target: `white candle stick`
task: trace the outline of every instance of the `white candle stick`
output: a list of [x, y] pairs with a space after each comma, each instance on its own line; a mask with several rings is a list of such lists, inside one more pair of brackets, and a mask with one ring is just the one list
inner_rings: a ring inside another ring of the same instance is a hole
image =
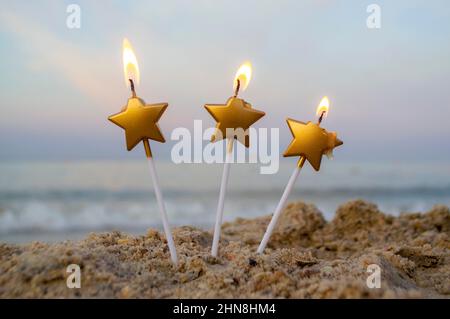
[[215, 226], [213, 240], [211, 252], [212, 256], [217, 257], [218, 253], [218, 247], [220, 238], [221, 228], [223, 216], [224, 205], [226, 190], [229, 174], [230, 163], [232, 162], [233, 156], [233, 145], [234, 139], [228, 139], [227, 152], [226, 158], [223, 170], [219, 196], [219, 200], [217, 208]]
[[169, 248], [171, 259], [174, 265], [178, 265], [178, 260], [175, 246], [168, 220], [164, 202], [163, 199], [161, 190], [159, 186], [159, 183], [154, 162], [151, 156], [147, 158], [151, 176], [157, 201], [162, 219], [163, 225], [164, 230]]
[[270, 238], [280, 216], [285, 206], [286, 202], [293, 187], [297, 179], [301, 169], [301, 167], [297, 166], [291, 176], [281, 198], [278, 204], [267, 229], [259, 246], [257, 251], [260, 255], [264, 250]]

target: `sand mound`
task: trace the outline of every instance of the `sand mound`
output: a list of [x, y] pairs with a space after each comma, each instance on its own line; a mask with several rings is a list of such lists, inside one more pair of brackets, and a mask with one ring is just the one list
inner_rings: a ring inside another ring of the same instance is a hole
[[[249, 220], [241, 219], [224, 224], [219, 258], [210, 257], [211, 233], [187, 226], [174, 229], [174, 235], [180, 260], [178, 268], [171, 265], [164, 237], [160, 232], [150, 229], [145, 236], [134, 237], [120, 232], [92, 234], [82, 241], [52, 244], [34, 243], [23, 245], [0, 244], [0, 297], [67, 297], [174, 298], [341, 298], [450, 297], [450, 212], [448, 208], [439, 206], [424, 214], [407, 214], [396, 217], [384, 215], [372, 204], [362, 201], [354, 201], [342, 205], [331, 222], [327, 223], [315, 206], [301, 203], [288, 204], [264, 255], [254, 253], [271, 216]], [[66, 284], [66, 266], [74, 263], [81, 266], [81, 289], [67, 289]], [[369, 264], [377, 264], [381, 270], [381, 288], [369, 289], [366, 283]]]

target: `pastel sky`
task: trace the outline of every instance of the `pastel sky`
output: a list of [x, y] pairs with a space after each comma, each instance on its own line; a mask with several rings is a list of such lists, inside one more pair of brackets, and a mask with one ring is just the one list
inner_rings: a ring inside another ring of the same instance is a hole
[[[427, 160], [448, 161], [450, 157], [450, 6], [447, 0], [420, 1], [406, 0], [386, 1], [340, 0], [280, 1], [74, 1], [1, 1], [0, 22], [0, 90], [1, 94], [0, 141], [0, 160], [56, 160], [142, 158], [142, 149], [129, 153], [125, 151], [123, 131], [106, 120], [109, 115], [120, 110], [130, 94], [124, 84], [121, 56], [122, 38], [127, 37], [135, 48], [141, 71], [141, 85], [137, 88], [139, 95], [148, 102], [168, 101], [170, 105], [160, 123], [168, 140], [171, 129], [181, 126], [191, 128], [194, 119], [201, 119], [211, 126], [215, 123], [202, 107], [206, 103], [224, 103], [232, 93], [232, 80], [239, 65], [248, 59], [253, 65], [253, 77], [248, 89], [240, 95], [267, 114], [256, 127], [280, 127], [282, 149], [289, 143], [290, 134], [285, 122], [286, 116], [305, 121], [314, 119], [315, 109], [322, 96], [327, 95], [332, 102], [330, 113], [323, 124], [326, 128], [337, 131], [346, 144], [334, 154], [344, 160]], [[81, 29], [66, 28], [66, 6], [74, 2], [81, 6]], [[375, 2], [381, 6], [381, 29], [375, 30], [366, 28], [367, 6]], [[155, 148], [167, 154], [173, 142]]]

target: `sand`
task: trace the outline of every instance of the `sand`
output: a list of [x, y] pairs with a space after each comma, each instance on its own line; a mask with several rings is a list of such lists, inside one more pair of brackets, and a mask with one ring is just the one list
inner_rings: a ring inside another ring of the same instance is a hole
[[[80, 241], [68, 241], [51, 244], [35, 242], [22, 245], [0, 244], [0, 297], [49, 298], [224, 298], [448, 298], [450, 294], [450, 209], [440, 205], [425, 213], [411, 213], [393, 217], [381, 213], [374, 204], [361, 201], [351, 201], [339, 207], [333, 220], [327, 222], [315, 206], [299, 202], [287, 206], [264, 255], [254, 253], [271, 216], [254, 219], [240, 219], [224, 224], [218, 259], [210, 256], [212, 233], [189, 226], [176, 228], [173, 232], [180, 260], [178, 267], [172, 267], [164, 237], [161, 232], [151, 229], [144, 236], [132, 236], [121, 232], [95, 233]], [[74, 263], [81, 266], [81, 289], [69, 289], [66, 285], [66, 266]], [[368, 276], [367, 267], [376, 263], [381, 269], [381, 288], [368, 288], [366, 281]]]

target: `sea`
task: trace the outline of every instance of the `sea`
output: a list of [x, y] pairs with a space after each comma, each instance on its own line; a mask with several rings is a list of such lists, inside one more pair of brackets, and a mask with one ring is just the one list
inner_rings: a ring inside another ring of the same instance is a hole
[[[43, 162], [0, 162], [0, 242], [20, 243], [34, 241], [43, 241], [47, 242], [79, 239], [91, 232], [117, 230], [140, 235], [151, 227], [161, 228], [161, 222], [147, 164], [144, 160]], [[302, 201], [315, 204], [327, 220], [331, 220], [340, 205], [350, 200], [363, 199], [376, 204], [382, 212], [393, 215], [416, 212], [425, 212], [438, 204], [450, 206], [450, 163], [356, 162], [331, 161], [325, 160], [319, 173], [315, 172], [309, 165], [305, 165], [290, 196], [288, 201]], [[157, 161], [156, 166], [171, 226], [192, 225], [206, 229], [213, 229], [223, 164], [175, 164], [168, 161]], [[239, 217], [251, 218], [272, 213], [295, 166], [295, 161], [281, 161], [278, 173], [270, 175], [260, 174], [260, 164], [232, 164], [225, 203], [224, 221], [231, 221]]]

